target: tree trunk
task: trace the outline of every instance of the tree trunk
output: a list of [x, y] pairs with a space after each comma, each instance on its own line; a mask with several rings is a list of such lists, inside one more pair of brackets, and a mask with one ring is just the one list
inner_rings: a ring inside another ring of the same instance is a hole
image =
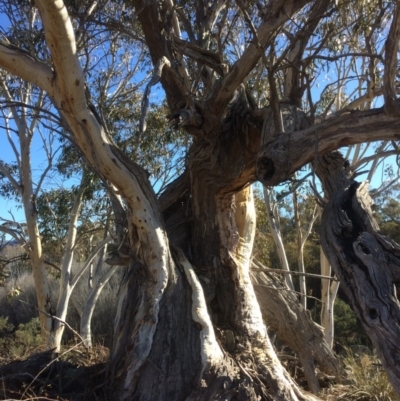
[[[279, 225], [277, 223], [279, 216], [279, 211], [277, 210], [277, 206], [271, 204], [272, 191], [267, 188], [268, 187], [263, 186], [264, 197], [265, 203], [267, 209], [268, 217], [269, 224], [273, 238], [277, 251], [281, 265], [281, 268], [289, 272], [290, 268], [287, 258], [286, 254]], [[290, 273], [285, 276], [286, 285], [290, 290], [294, 290], [293, 282]]]
[[[104, 261], [107, 250], [107, 244], [101, 251], [95, 269], [89, 274], [92, 274], [92, 285], [88, 294], [82, 313], [80, 321], [80, 334], [85, 343], [88, 348], [92, 347], [91, 322], [96, 303], [104, 287], [108, 282], [109, 280], [119, 267], [120, 266], [111, 266], [104, 274], [103, 271]], [[89, 265], [92, 266], [93, 262]]]
[[[321, 325], [324, 330], [324, 338], [327, 343], [331, 349], [333, 348], [334, 334], [334, 305], [340, 283], [339, 281], [334, 281], [323, 279], [321, 281], [321, 300], [322, 304], [321, 311]], [[320, 257], [321, 275], [329, 277], [331, 276], [331, 268], [330, 264], [321, 247], [320, 252]]]
[[327, 256], [356, 314], [361, 321], [372, 342], [394, 388], [400, 395], [400, 304], [398, 300], [396, 288], [400, 281], [400, 247], [394, 242], [380, 233], [371, 208], [373, 202], [368, 193], [368, 183], [359, 183], [354, 180], [348, 163], [338, 151], [324, 155], [318, 160], [316, 171], [322, 182], [329, 201], [324, 206], [321, 224], [321, 241], [324, 252]]

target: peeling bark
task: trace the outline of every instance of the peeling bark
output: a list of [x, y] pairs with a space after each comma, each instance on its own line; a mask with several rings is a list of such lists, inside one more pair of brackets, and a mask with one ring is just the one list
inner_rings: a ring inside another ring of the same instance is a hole
[[309, 312], [299, 303], [296, 295], [288, 290], [286, 286], [271, 273], [257, 272], [258, 266], [253, 264], [252, 278], [264, 318], [269, 327], [274, 331], [279, 339], [290, 347], [289, 348], [297, 354], [303, 367], [307, 382], [311, 391], [315, 393], [319, 393], [319, 385], [315, 370], [316, 365], [324, 372], [328, 374], [338, 376], [340, 373], [340, 367], [338, 362], [328, 344], [324, 341], [323, 332], [320, 327], [312, 320]]

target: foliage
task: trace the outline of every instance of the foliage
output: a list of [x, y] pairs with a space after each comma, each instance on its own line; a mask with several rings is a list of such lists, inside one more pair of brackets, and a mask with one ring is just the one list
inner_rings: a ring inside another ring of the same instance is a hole
[[1, 348], [6, 349], [6, 345], [7, 346], [11, 345], [7, 343], [11, 342], [10, 341], [11, 335], [13, 331], [14, 327], [11, 323], [8, 322], [8, 317], [4, 317], [0, 316], [0, 344]]
[[334, 310], [335, 336], [335, 342], [342, 346], [347, 347], [354, 345], [366, 345], [370, 346], [370, 340], [366, 335], [364, 329], [349, 305], [341, 299], [337, 298], [335, 303]]
[[6, 351], [8, 357], [17, 358], [23, 358], [39, 350], [42, 345], [42, 340], [40, 332], [40, 325], [39, 320], [37, 317], [24, 324], [20, 323], [16, 329], [12, 324], [8, 322], [8, 317], [0, 317], [0, 346], [3, 351], [2, 353], [4, 357]]

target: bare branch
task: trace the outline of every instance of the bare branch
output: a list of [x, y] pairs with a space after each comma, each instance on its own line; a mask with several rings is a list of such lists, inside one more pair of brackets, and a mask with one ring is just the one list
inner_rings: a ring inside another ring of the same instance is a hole
[[257, 267], [252, 269], [252, 270], [260, 272], [271, 273], [276, 273], [284, 275], [289, 275], [287, 274], [294, 275], [308, 277], [323, 279], [333, 281], [339, 281], [337, 278], [333, 277], [315, 274], [309, 273], [304, 273], [296, 271], [287, 271], [282, 269], [266, 268], [261, 268]]
[[160, 81], [163, 68], [166, 65], [170, 66], [170, 62], [168, 61], [166, 57], [164, 57], [158, 61], [155, 67], [153, 75], [147, 85], [142, 98], [141, 115], [139, 125], [140, 134], [143, 134], [146, 130], [147, 125], [146, 122], [148, 110], [151, 87], [158, 83]]
[[97, 245], [92, 251], [85, 262], [81, 269], [76, 273], [73, 279], [70, 284], [72, 288], [74, 287], [82, 275], [84, 273], [98, 253], [103, 249], [106, 244], [110, 243], [113, 239], [110, 235], [97, 244]]
[[[221, 112], [232, 98], [236, 89], [242, 84], [245, 78], [253, 69], [259, 60], [261, 56], [256, 38], [255, 37], [240, 57], [233, 66], [230, 71], [216, 87], [210, 97], [208, 104], [209, 108], [217, 111], [217, 113]], [[264, 48], [278, 28], [284, 24], [290, 17], [311, 1], [308, 0], [290, 1], [279, 0], [270, 3], [265, 12], [266, 16], [263, 23], [257, 30], [257, 34], [259, 45]]]

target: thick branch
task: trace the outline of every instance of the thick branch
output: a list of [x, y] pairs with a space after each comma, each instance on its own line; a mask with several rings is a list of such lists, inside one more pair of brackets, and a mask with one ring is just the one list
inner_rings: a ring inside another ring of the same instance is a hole
[[169, 17], [170, 11], [162, 9], [162, 2], [149, 2], [141, 0], [134, 0], [133, 3], [138, 14], [138, 16], [153, 63], [155, 65], [165, 57], [171, 63], [171, 67], [165, 67], [162, 72], [161, 81], [166, 93], [169, 104], [174, 111], [182, 107], [181, 104], [190, 103], [189, 95], [184, 78], [185, 72], [180, 70], [179, 63], [173, 63], [174, 59], [172, 45], [172, 40], [168, 40], [168, 36], [173, 37], [174, 33], [172, 27], [166, 19]]
[[58, 90], [64, 95], [64, 99], [73, 102], [76, 108], [86, 109], [85, 82], [84, 74], [79, 62], [73, 28], [67, 9], [62, 0], [37, 0], [36, 4], [39, 10], [45, 30], [46, 41], [51, 53], [56, 75]]
[[53, 96], [53, 72], [49, 65], [36, 59], [23, 50], [17, 47], [4, 42], [0, 42], [0, 67], [13, 74], [18, 76], [24, 80], [31, 82], [43, 89], [51, 96]]
[[306, 164], [316, 159], [320, 155], [344, 146], [380, 140], [399, 140], [400, 119], [387, 116], [382, 108], [365, 111], [356, 111], [329, 119], [320, 124], [304, 130], [285, 134], [262, 146], [257, 157], [257, 178], [266, 186], [276, 185], [286, 180], [296, 171]]

